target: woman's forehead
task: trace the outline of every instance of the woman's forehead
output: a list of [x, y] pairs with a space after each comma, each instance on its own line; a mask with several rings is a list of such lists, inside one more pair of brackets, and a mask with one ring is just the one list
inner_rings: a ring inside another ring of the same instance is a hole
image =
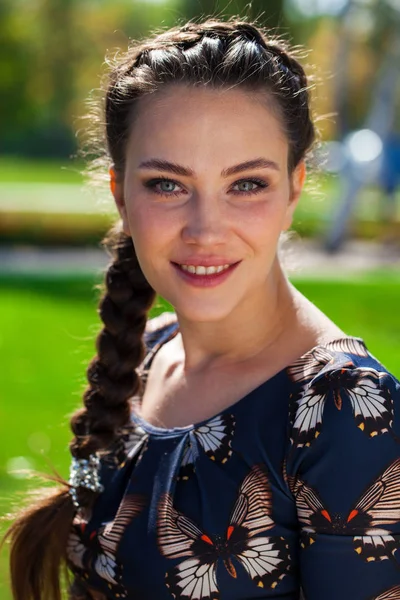
[[253, 93], [237, 88], [226, 90], [175, 85], [164, 91], [143, 97], [138, 104], [127, 148], [128, 152], [127, 161], [135, 163], [157, 157], [173, 160], [179, 162], [186, 158], [185, 162], [191, 159], [195, 162], [198, 158], [221, 161], [224, 155], [239, 162], [258, 156], [271, 155], [265, 157], [286, 164], [288, 148], [287, 140], [275, 106], [267, 96]]

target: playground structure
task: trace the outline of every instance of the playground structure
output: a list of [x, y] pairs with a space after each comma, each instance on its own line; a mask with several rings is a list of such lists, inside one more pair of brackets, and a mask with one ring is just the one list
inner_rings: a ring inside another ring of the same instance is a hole
[[[339, 50], [336, 60], [336, 98], [337, 124], [340, 141], [327, 144], [327, 169], [339, 173], [339, 196], [336, 204], [338, 208], [325, 235], [324, 244], [325, 249], [330, 252], [338, 251], [346, 239], [351, 219], [362, 188], [368, 185], [377, 185], [382, 192], [381, 213], [382, 220], [389, 223], [396, 219], [396, 194], [400, 181], [400, 130], [396, 131], [399, 113], [400, 55], [400, 0], [348, 0], [340, 18], [340, 41]], [[363, 127], [356, 131], [349, 131], [346, 104], [346, 95], [348, 71], [346, 67], [352, 42], [356, 28], [353, 24], [360, 18], [361, 10], [369, 18], [371, 23], [383, 26], [385, 34], [385, 51], [382, 57], [373, 87], [372, 100]]]

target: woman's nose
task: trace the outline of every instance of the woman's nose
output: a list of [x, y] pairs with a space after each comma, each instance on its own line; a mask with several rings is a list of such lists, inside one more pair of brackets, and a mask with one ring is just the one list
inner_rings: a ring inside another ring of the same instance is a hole
[[198, 196], [192, 198], [188, 211], [185, 225], [182, 231], [182, 239], [187, 243], [209, 246], [223, 243], [226, 241], [227, 229], [227, 224], [223, 209], [219, 200], [211, 197]]

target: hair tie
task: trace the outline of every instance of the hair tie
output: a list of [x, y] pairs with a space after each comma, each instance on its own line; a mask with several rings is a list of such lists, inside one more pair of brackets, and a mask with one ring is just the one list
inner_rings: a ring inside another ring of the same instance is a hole
[[77, 488], [82, 487], [90, 490], [94, 492], [103, 492], [104, 488], [100, 481], [99, 475], [100, 459], [97, 454], [91, 454], [87, 459], [83, 459], [72, 457], [72, 460], [70, 468], [70, 477], [69, 481], [70, 487], [69, 492], [72, 498], [73, 503], [76, 508], [80, 507], [77, 494]]

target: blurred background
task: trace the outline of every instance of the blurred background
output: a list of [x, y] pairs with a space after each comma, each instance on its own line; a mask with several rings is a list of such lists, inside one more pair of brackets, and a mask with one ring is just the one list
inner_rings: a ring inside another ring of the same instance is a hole
[[[116, 215], [107, 187], [92, 191], [81, 176], [84, 165], [76, 156], [89, 93], [99, 87], [105, 56], [126, 48], [129, 40], [143, 37], [151, 30], [164, 28], [203, 15], [238, 15], [253, 18], [308, 51], [303, 62], [315, 81], [311, 97], [322, 139], [310, 163], [310, 181], [297, 211], [293, 239], [287, 251], [289, 273], [296, 286], [350, 334], [363, 337], [369, 348], [399, 378], [400, 372], [400, 0], [257, 0], [249, 1], [163, 0], [0, 0], [0, 496], [0, 514], [5, 517], [25, 500], [32, 469], [49, 472], [52, 465], [68, 478], [69, 415], [79, 405], [85, 385], [85, 369], [94, 352], [94, 340], [100, 326], [96, 311], [98, 295], [94, 288], [108, 259], [98, 245]], [[7, 581], [7, 551], [0, 553], [0, 598], [10, 600]], [[161, 298], [153, 314], [166, 307]]]

